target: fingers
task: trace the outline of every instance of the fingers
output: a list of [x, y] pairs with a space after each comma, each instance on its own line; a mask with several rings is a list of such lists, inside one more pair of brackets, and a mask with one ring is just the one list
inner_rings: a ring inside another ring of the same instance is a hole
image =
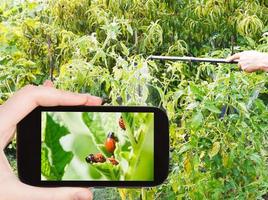
[[52, 84], [48, 84], [45, 86], [36, 86], [30, 85], [26, 86], [22, 89], [14, 94], [6, 103], [1, 106], [0, 113], [0, 127], [13, 125], [14, 126], [37, 106], [67, 106], [88, 105], [86, 106], [93, 105], [101, 105], [102, 99], [98, 97], [87, 95], [89, 94], [81, 94], [73, 93], [65, 91], [58, 90], [49, 86], [47, 86]]
[[238, 65], [238, 67], [244, 71], [249, 72], [253, 72], [258, 70], [258, 67], [252, 67], [251, 68], [250, 63], [247, 62], [247, 57], [245, 57], [245, 54], [252, 53], [249, 51], [244, 52], [235, 54], [232, 56], [228, 58], [227, 59], [228, 62], [234, 61], [235, 60], [239, 60]]
[[238, 54], [235, 54], [231, 56], [226, 59], [228, 63], [229, 62], [236, 60], [239, 60], [240, 58], [240, 53], [236, 53]]
[[250, 67], [245, 66], [243, 70], [246, 72], [250, 73], [253, 72], [260, 70], [260, 68], [258, 66]]
[[264, 71], [268, 71], [268, 61], [267, 63], [268, 54], [263, 53], [255, 51], [243, 51], [245, 52], [238, 53], [226, 59], [228, 61], [238, 60], [238, 67], [242, 69], [243, 71], [248, 72], [254, 72], [260, 70]]
[[50, 87], [54, 87], [54, 85], [52, 81], [48, 80], [46, 80], [43, 84], [43, 86]]
[[263, 67], [262, 70], [266, 72], [268, 72], [268, 67]]
[[240, 68], [244, 71], [249, 73], [254, 72], [260, 70], [260, 67], [256, 66], [251, 66], [249, 63], [245, 62], [239, 62], [238, 64], [239, 68]]
[[251, 61], [246, 58], [248, 57], [243, 56], [242, 58], [241, 56], [239, 63], [238, 62], [238, 67], [242, 69], [244, 71], [249, 73], [257, 71], [261, 69], [262, 68], [258, 66], [260, 65], [251, 64], [253, 63]]

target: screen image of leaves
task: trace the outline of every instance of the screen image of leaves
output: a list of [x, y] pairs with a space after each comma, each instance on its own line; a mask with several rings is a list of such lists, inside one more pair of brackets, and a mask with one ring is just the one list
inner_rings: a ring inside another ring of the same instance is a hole
[[[154, 130], [154, 119], [152, 113], [84, 113], [76, 112], [70, 113], [53, 112], [49, 113], [42, 113], [42, 155], [41, 164], [42, 180], [127, 180], [150, 181], [154, 180], [154, 154], [153, 150]], [[112, 132], [117, 139], [115, 146], [114, 152], [107, 151], [105, 144], [107, 135]], [[100, 155], [101, 153], [106, 161], [90, 163], [86, 162], [85, 158], [90, 155]], [[115, 160], [116, 164], [111, 163], [111, 157]], [[124, 126], [120, 125], [120, 119]]]

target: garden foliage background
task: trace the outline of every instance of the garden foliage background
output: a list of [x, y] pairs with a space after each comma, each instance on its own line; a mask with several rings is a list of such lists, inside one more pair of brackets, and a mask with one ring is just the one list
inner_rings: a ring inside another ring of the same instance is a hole
[[[268, 185], [268, 172], [267, 168], [268, 144], [268, 108], [267, 73], [257, 73], [247, 74], [238, 70], [236, 65], [220, 65], [171, 62], [156, 62], [145, 60], [149, 54], [203, 56], [224, 58], [232, 53], [250, 49], [268, 52], [268, 5], [266, 0], [191, 0], [176, 1], [170, 0], [75, 0], [15, 1], [1, 0], [0, 7], [0, 98], [2, 103], [15, 91], [27, 84], [41, 84], [53, 71], [54, 81], [57, 88], [79, 92], [85, 92], [111, 99], [111, 105], [151, 105], [165, 108], [169, 114], [171, 143], [170, 174], [166, 183], [156, 188], [131, 190], [127, 189], [118, 189], [120, 198], [125, 199], [259, 199], [267, 197]], [[119, 198], [114, 194], [113, 199]]]

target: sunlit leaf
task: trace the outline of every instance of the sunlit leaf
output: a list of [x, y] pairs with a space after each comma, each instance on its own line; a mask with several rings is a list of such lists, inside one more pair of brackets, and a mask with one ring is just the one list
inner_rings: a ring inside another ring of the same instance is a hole
[[220, 142], [214, 142], [211, 150], [208, 155], [212, 158], [213, 157], [218, 154], [218, 153], [220, 150], [221, 145]]
[[45, 173], [43, 175], [50, 179], [51, 180], [61, 180], [62, 176], [63, 176], [66, 165], [70, 162], [73, 156], [72, 152], [68, 152], [64, 151], [59, 142], [60, 138], [68, 134], [70, 134], [69, 133], [68, 129], [54, 121], [50, 115], [46, 113], [46, 125], [44, 137], [44, 143], [45, 147], [42, 148], [43, 155], [42, 156], [42, 160], [45, 162], [42, 162], [41, 171]]

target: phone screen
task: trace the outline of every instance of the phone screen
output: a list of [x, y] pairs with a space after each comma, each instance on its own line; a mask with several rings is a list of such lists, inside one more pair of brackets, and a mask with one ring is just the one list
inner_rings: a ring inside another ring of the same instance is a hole
[[154, 181], [154, 112], [67, 112], [57, 111], [50, 112], [46, 111], [42, 111], [41, 116], [41, 171], [40, 175], [41, 181]]

